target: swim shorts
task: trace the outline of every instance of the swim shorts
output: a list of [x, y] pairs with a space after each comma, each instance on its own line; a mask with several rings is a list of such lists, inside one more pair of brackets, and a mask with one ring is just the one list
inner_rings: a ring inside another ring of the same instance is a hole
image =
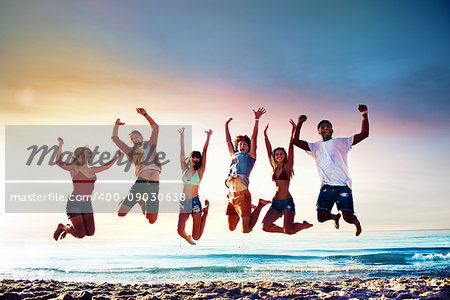
[[92, 204], [90, 195], [73, 195], [73, 194], [68, 197], [66, 208], [66, 213], [69, 219], [79, 215], [88, 214], [92, 214], [93, 212]]
[[186, 213], [193, 214], [197, 214], [202, 212], [202, 207], [201, 202], [198, 195], [197, 196], [191, 199], [187, 199], [183, 200], [180, 201], [180, 213]]
[[274, 210], [280, 213], [280, 214], [284, 214], [285, 211], [293, 211], [295, 214], [295, 205], [292, 197], [287, 199], [279, 200], [272, 200], [272, 203], [270, 209]]
[[135, 183], [131, 188], [127, 196], [123, 199], [121, 203], [131, 208], [139, 201], [142, 200], [145, 202], [145, 213], [158, 213], [159, 209], [159, 202], [158, 198], [159, 192], [159, 181], [153, 181], [140, 177], [138, 177]]

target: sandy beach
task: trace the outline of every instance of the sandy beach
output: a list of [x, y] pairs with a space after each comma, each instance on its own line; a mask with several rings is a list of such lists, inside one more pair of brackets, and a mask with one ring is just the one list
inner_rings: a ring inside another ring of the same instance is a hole
[[260, 281], [256, 282], [223, 282], [219, 281], [178, 284], [173, 283], [153, 284], [127, 284], [76, 282], [68, 282], [52, 280], [2, 280], [0, 286], [0, 299], [122, 299], [258, 299], [407, 299], [450, 299], [450, 278], [435, 278], [423, 276], [416, 279], [399, 277], [390, 279], [364, 279], [354, 278], [342, 281], [309, 282], [303, 281], [292, 283], [281, 283]]

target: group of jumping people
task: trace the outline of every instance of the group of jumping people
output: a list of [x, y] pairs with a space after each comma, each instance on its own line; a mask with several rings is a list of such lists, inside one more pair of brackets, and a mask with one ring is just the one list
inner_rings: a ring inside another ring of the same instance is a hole
[[[289, 190], [290, 181], [293, 175], [294, 155], [294, 145], [304, 150], [314, 158], [321, 181], [321, 187], [317, 202], [317, 218], [320, 223], [333, 219], [335, 228], [338, 229], [341, 215], [346, 222], [354, 225], [356, 237], [362, 233], [362, 227], [354, 212], [351, 180], [348, 173], [347, 154], [351, 147], [369, 136], [369, 126], [367, 106], [361, 104], [357, 107], [362, 116], [361, 131], [353, 136], [342, 138], [332, 138], [333, 130], [332, 123], [327, 120], [320, 121], [316, 129], [323, 140], [314, 143], [310, 143], [300, 139], [300, 130], [307, 117], [300, 114], [296, 124], [291, 118], [290, 123], [292, 127], [288, 151], [281, 147], [273, 149], [268, 136], [269, 123], [264, 130], [264, 136], [267, 153], [273, 172], [272, 179], [276, 186], [276, 192], [272, 200], [259, 199], [258, 205], [252, 205], [251, 196], [248, 188], [250, 175], [256, 160], [257, 140], [260, 119], [267, 111], [263, 108], [254, 111], [254, 124], [251, 139], [246, 135], [237, 135], [233, 143], [229, 129], [231, 118], [225, 122], [225, 135], [228, 151], [231, 157], [231, 163], [225, 183], [229, 191], [226, 212], [229, 230], [234, 231], [241, 220], [242, 233], [250, 233], [256, 224], [263, 207], [272, 204], [262, 220], [262, 229], [267, 232], [293, 234], [314, 226], [306, 221], [299, 223], [295, 222], [295, 204]], [[159, 126], [143, 108], [137, 108], [137, 113], [145, 117], [152, 129], [151, 137], [146, 141], [140, 132], [135, 130], [130, 133], [131, 147], [118, 137], [119, 126], [126, 124], [117, 119], [114, 126], [112, 140], [120, 150], [110, 161], [103, 165], [95, 167], [88, 164], [93, 154], [88, 147], [77, 147], [68, 163], [61, 160], [63, 140], [58, 138], [59, 145], [56, 157], [56, 164], [63, 169], [70, 172], [73, 184], [73, 191], [69, 198], [92, 195], [96, 179], [96, 173], [109, 169], [119, 159], [121, 151], [136, 167], [136, 181], [119, 205], [118, 216], [124, 217], [135, 204], [139, 204], [144, 215], [150, 224], [155, 223], [158, 217], [159, 205], [158, 197], [149, 197], [145, 202], [140, 195], [158, 195], [161, 166], [157, 151]], [[206, 168], [206, 156], [212, 132], [209, 128], [206, 132], [206, 140], [202, 152], [194, 151], [186, 158], [184, 147], [184, 128], [180, 128], [180, 161], [182, 176], [184, 201], [180, 201], [180, 208], [177, 231], [180, 236], [192, 245], [202, 236], [209, 210], [209, 201], [205, 200], [204, 209], [199, 198], [199, 187]], [[67, 201], [66, 211], [71, 224], [59, 224], [53, 235], [55, 240], [62, 239], [69, 234], [77, 238], [94, 235], [95, 225], [91, 201]], [[192, 234], [186, 233], [185, 227], [190, 215], [193, 218]], [[284, 216], [283, 227], [276, 225], [275, 221]], [[335, 203], [340, 213], [332, 214], [331, 211]]]

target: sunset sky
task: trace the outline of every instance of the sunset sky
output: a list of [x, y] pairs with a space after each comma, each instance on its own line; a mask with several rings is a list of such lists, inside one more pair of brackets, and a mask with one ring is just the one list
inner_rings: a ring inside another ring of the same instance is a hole
[[[224, 134], [224, 122], [232, 116], [231, 135], [250, 134], [253, 123], [252, 108], [265, 107], [267, 112], [261, 119], [257, 161], [251, 177], [250, 189], [254, 199], [273, 197], [274, 191], [262, 133], [265, 125], [270, 122], [269, 134], [273, 146], [287, 146], [290, 132], [289, 118], [296, 119], [301, 113], [309, 116], [300, 135], [309, 142], [320, 140], [315, 126], [322, 118], [333, 121], [335, 137], [352, 135], [360, 131], [361, 117], [356, 107], [362, 102], [369, 107], [370, 137], [352, 149], [349, 155], [349, 167], [354, 189], [355, 208], [365, 230], [450, 228], [449, 196], [444, 187], [448, 186], [450, 163], [448, 154], [450, 145], [450, 5], [448, 1], [165, 1], [26, 1], [0, 0], [0, 38], [1, 168], [5, 170], [5, 125], [111, 125], [119, 117], [129, 125], [146, 125], [146, 121], [134, 111], [136, 107], [144, 107], [159, 125], [192, 125], [193, 149], [201, 149], [205, 138], [204, 129], [213, 129], [205, 176], [200, 189], [201, 199], [210, 198], [212, 207], [209, 229], [211, 234], [226, 232], [224, 180], [227, 174], [230, 158], [227, 152]], [[295, 176], [291, 183], [291, 191], [297, 206], [297, 219], [313, 222], [317, 231], [330, 230], [333, 225], [316, 223], [315, 208], [320, 183], [313, 159], [297, 147], [295, 151]], [[65, 214], [6, 214], [2, 195], [0, 214], [0, 235], [4, 241], [33, 236], [36, 240], [49, 239], [56, 224], [66, 220]], [[144, 227], [146, 236], [163, 232], [176, 235], [176, 214], [162, 216], [154, 231], [138, 214], [123, 219], [99, 213], [96, 217], [99, 238], [112, 238], [125, 226]], [[66, 137], [68, 148], [86, 144], [84, 140], [71, 141]], [[70, 180], [69, 175], [56, 168], [62, 180]], [[259, 237], [264, 235], [258, 227], [254, 235]], [[344, 225], [342, 230], [354, 230], [350, 225]], [[110, 136], [98, 137], [108, 143]]]

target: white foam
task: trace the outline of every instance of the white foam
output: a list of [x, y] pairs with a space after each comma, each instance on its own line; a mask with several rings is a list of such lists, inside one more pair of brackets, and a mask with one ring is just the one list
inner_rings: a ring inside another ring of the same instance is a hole
[[450, 253], [445, 254], [431, 254], [425, 255], [416, 253], [412, 258], [412, 260], [428, 261], [435, 260], [446, 260], [450, 259]]

